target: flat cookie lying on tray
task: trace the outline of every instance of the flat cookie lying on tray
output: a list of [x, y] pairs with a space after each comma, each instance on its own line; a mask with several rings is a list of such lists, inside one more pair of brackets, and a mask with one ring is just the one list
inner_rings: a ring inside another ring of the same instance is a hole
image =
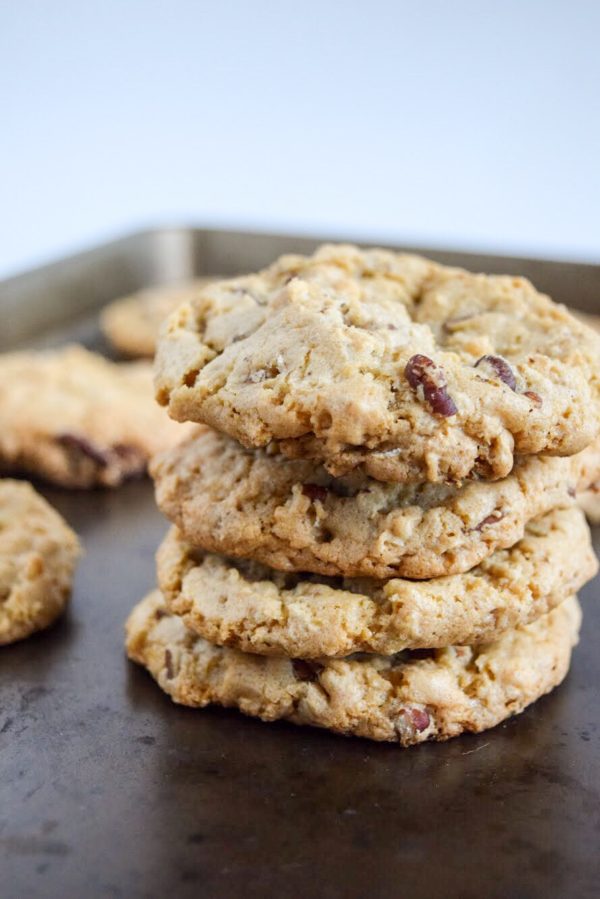
[[458, 646], [437, 650], [427, 655], [374, 656], [312, 662], [282, 658], [266, 658], [214, 646], [186, 629], [181, 619], [168, 613], [158, 590], [142, 601], [133, 611], [127, 623], [127, 651], [130, 658], [146, 667], [161, 687], [177, 703], [199, 707], [217, 703], [269, 721], [279, 719], [326, 728], [339, 733], [409, 745], [431, 740], [444, 740], [466, 732], [481, 732], [516, 714], [562, 681], [568, 670], [572, 648], [577, 642], [581, 616], [577, 599], [573, 596], [533, 623], [508, 632], [492, 644], [476, 647]]
[[14, 642], [50, 625], [63, 610], [70, 596], [74, 567], [80, 551], [77, 537], [60, 516], [27, 482], [5, 479], [0, 481], [0, 645]]
[[358, 472], [337, 480], [307, 460], [292, 460], [260, 450], [248, 450], [230, 438], [201, 426], [177, 447], [155, 458], [150, 469], [156, 484], [157, 503], [189, 543], [227, 556], [246, 557], [283, 571], [308, 571], [326, 575], [426, 578], [467, 571], [497, 549], [511, 546], [522, 537], [527, 522], [555, 507], [572, 504], [572, 495], [600, 478], [600, 442], [571, 457], [519, 457], [511, 474], [499, 481], [468, 481], [458, 484], [397, 485], [383, 483]]
[[538, 618], [578, 589], [597, 572], [598, 565], [590, 543], [590, 534], [581, 510], [575, 507], [553, 511], [527, 525], [525, 537], [512, 548], [498, 551], [468, 573], [424, 581], [356, 579], [331, 579], [316, 575], [281, 573], [247, 560], [237, 561], [206, 553], [182, 541], [173, 527], [157, 553], [158, 583], [172, 612], [182, 617], [188, 627], [212, 642], [252, 653], [309, 658], [347, 655], [358, 651], [391, 654], [401, 650], [477, 643], [494, 639], [503, 631]]
[[0, 471], [25, 473], [67, 487], [115, 486], [132, 476], [144, 473], [151, 455], [173, 446], [186, 432], [169, 419], [153, 400], [151, 366], [146, 362], [115, 364], [76, 345], [50, 351], [22, 352], [0, 355]]
[[599, 433], [600, 337], [521, 278], [477, 275], [439, 265], [419, 257], [346, 246], [324, 246], [313, 257], [285, 256], [261, 273], [210, 285], [176, 311], [163, 326], [156, 357], [156, 395], [174, 419], [204, 422], [249, 446], [264, 446], [277, 439], [284, 454], [319, 460], [337, 477], [361, 465], [365, 473], [384, 481], [409, 482], [458, 480], [476, 474], [492, 479], [506, 476], [512, 468], [514, 454], [570, 455], [583, 449]]
[[122, 353], [134, 357], [154, 357], [158, 333], [163, 320], [183, 302], [190, 300], [196, 293], [212, 281], [214, 277], [201, 277], [188, 282], [143, 289], [129, 296], [116, 300], [105, 308], [101, 315], [101, 327], [111, 344]]

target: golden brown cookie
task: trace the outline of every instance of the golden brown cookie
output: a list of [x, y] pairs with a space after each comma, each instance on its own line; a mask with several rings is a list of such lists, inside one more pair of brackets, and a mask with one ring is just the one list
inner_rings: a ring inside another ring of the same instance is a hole
[[158, 551], [158, 580], [170, 610], [183, 618], [186, 625], [211, 642], [254, 653], [309, 658], [345, 656], [358, 651], [392, 654], [401, 650], [477, 643], [494, 639], [505, 630], [535, 620], [578, 589], [597, 572], [598, 565], [591, 546], [589, 530], [581, 510], [572, 505], [529, 522], [523, 538], [513, 547], [495, 552], [469, 572], [422, 581], [397, 578], [381, 581], [365, 578], [328, 578], [324, 576], [278, 572], [247, 560], [236, 561], [198, 550], [181, 540], [173, 528]]
[[163, 320], [183, 302], [190, 300], [195, 294], [214, 279], [213, 277], [200, 277], [191, 281], [143, 289], [129, 296], [115, 300], [104, 309], [101, 316], [101, 327], [111, 344], [118, 350], [128, 356], [153, 358], [155, 351], [157, 338]]
[[62, 518], [27, 482], [4, 479], [0, 481], [0, 645], [14, 642], [50, 625], [62, 612], [70, 596], [74, 567], [80, 552], [78, 539]]
[[516, 454], [572, 455], [591, 443], [600, 429], [600, 337], [519, 277], [477, 275], [448, 268], [419, 257], [346, 246], [324, 246], [311, 257], [286, 256], [258, 274], [212, 284], [172, 314], [163, 328], [156, 356], [156, 395], [175, 419], [203, 422], [249, 446], [260, 447], [276, 440], [283, 454], [320, 461], [336, 477], [358, 467], [381, 481], [410, 482], [459, 480], [475, 474], [494, 480], [511, 472]]
[[200, 708], [214, 702], [269, 721], [279, 719], [326, 728], [338, 733], [400, 743], [405, 746], [430, 740], [444, 740], [466, 732], [481, 732], [517, 713], [561, 682], [568, 671], [572, 648], [577, 642], [581, 616], [577, 600], [574, 596], [531, 624], [507, 632], [494, 642], [476, 647], [455, 646], [427, 653], [330, 659], [317, 662], [263, 657], [213, 645], [187, 630], [181, 619], [168, 612], [159, 591], [153, 592], [134, 609], [126, 625], [128, 657], [146, 667], [164, 691], [176, 702]]
[[0, 355], [0, 470], [8, 473], [19, 472], [42, 478], [64, 487], [83, 488], [118, 485], [126, 479], [144, 472], [152, 455], [173, 446], [186, 432], [169, 419], [153, 400], [151, 365], [145, 362], [117, 364], [74, 344], [57, 350], [20, 352]]
[[221, 555], [250, 558], [282, 571], [308, 571], [326, 575], [426, 578], [467, 571], [496, 550], [511, 546], [522, 537], [527, 522], [554, 508], [572, 504], [572, 496], [600, 477], [600, 443], [595, 443], [579, 454], [567, 458], [527, 456], [518, 459], [510, 475], [496, 482], [471, 480], [458, 484], [399, 485], [380, 482], [357, 471], [338, 480], [306, 459], [293, 460], [261, 450], [246, 449], [232, 439], [207, 428], [199, 428], [181, 444], [154, 459], [150, 470], [155, 480], [157, 503], [188, 542]]

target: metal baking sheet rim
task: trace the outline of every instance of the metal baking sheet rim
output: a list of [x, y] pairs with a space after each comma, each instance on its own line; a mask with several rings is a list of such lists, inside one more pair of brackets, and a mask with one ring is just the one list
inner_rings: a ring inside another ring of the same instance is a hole
[[[3, 318], [0, 333], [0, 351], [18, 345], [34, 334], [95, 310], [116, 297], [126, 295], [142, 287], [185, 279], [195, 274], [214, 274], [233, 275], [263, 267], [284, 252], [310, 252], [321, 243], [332, 238], [325, 238], [202, 228], [156, 228], [133, 233], [0, 282], [0, 312]], [[526, 276], [556, 300], [589, 312], [600, 311], [600, 265], [576, 262], [553, 261], [409, 246], [387, 243], [390, 248], [420, 253], [443, 262], [473, 270]], [[376, 244], [357, 238], [355, 242], [367, 246]]]

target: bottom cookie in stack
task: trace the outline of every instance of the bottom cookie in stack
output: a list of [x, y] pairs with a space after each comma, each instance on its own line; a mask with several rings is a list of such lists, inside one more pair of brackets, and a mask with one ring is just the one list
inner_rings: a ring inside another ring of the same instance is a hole
[[567, 674], [573, 646], [577, 643], [581, 617], [578, 599], [573, 595], [533, 622], [504, 632], [492, 642], [475, 646], [455, 646], [432, 650], [403, 651], [390, 656], [357, 654], [340, 659], [307, 660], [262, 656], [212, 644], [186, 627], [182, 619], [170, 612], [162, 595], [157, 589], [136, 606], [126, 623], [128, 657], [146, 667], [161, 687], [175, 702], [199, 708], [214, 702], [269, 721], [279, 719], [326, 728], [334, 732], [409, 745], [431, 740], [444, 740], [465, 732], [481, 732], [517, 713], [559, 684]]
[[207, 553], [187, 543], [175, 527], [167, 536], [156, 557], [159, 588], [136, 607], [127, 623], [127, 650], [131, 659], [145, 666], [174, 701], [195, 707], [218, 703], [267, 720], [284, 719], [378, 740], [395, 741], [405, 745], [485, 730], [521, 710], [558, 684], [568, 672], [572, 646], [576, 644], [581, 620], [575, 592], [598, 571], [583, 513], [572, 504], [530, 521], [521, 540], [509, 549], [498, 550], [469, 572], [421, 581], [405, 579], [333, 578], [321, 575], [279, 572], [259, 563]]

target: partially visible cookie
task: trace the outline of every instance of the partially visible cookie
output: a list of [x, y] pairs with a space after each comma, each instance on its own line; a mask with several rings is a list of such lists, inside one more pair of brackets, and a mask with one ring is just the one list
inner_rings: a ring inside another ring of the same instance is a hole
[[523, 539], [513, 547], [495, 553], [470, 572], [423, 581], [395, 578], [385, 581], [362, 578], [328, 578], [316, 575], [281, 573], [247, 560], [235, 561], [203, 552], [180, 540], [176, 529], [171, 530], [157, 553], [158, 582], [171, 611], [182, 618], [187, 626], [209, 641], [253, 653], [308, 658], [348, 655], [358, 651], [389, 654], [408, 648], [428, 648], [493, 640], [503, 631], [542, 616], [592, 577], [598, 568], [584, 516], [574, 504], [568, 509], [554, 510], [528, 524]]
[[505, 633], [495, 642], [477, 647], [455, 646], [428, 653], [359, 657], [316, 662], [262, 657], [215, 646], [188, 631], [180, 618], [169, 614], [158, 590], [142, 601], [133, 611], [126, 625], [128, 657], [146, 667], [161, 687], [175, 702], [196, 707], [217, 703], [269, 721], [279, 719], [326, 728], [339, 733], [409, 745], [431, 740], [444, 740], [466, 732], [481, 732], [517, 713], [561, 682], [568, 671], [572, 648], [577, 642], [581, 616], [577, 598], [571, 597], [536, 622]]
[[475, 474], [494, 480], [510, 473], [516, 454], [569, 455], [580, 451], [597, 436], [600, 426], [600, 337], [519, 277], [477, 275], [449, 268], [419, 257], [346, 246], [324, 246], [311, 257], [286, 256], [258, 274], [212, 284], [172, 314], [163, 327], [156, 354], [156, 397], [175, 419], [203, 422], [251, 447], [264, 446], [277, 439], [284, 454], [321, 461], [335, 477], [357, 468], [382, 481], [410, 482], [459, 480]]
[[151, 364], [146, 362], [116, 364], [75, 345], [56, 350], [37, 352], [18, 352], [0, 355], [0, 471], [25, 473], [67, 487], [115, 486], [132, 476], [143, 473], [151, 456], [174, 445], [186, 432], [169, 419], [153, 400]]
[[128, 356], [153, 358], [155, 351], [157, 338], [162, 321], [183, 302], [190, 300], [197, 292], [212, 281], [214, 277], [201, 277], [188, 282], [159, 286], [138, 291], [132, 295], [118, 299], [108, 305], [102, 312], [100, 321], [102, 330], [112, 345], [118, 350]]
[[5, 479], [0, 481], [0, 645], [12, 643], [48, 626], [60, 615], [69, 599], [75, 563], [80, 552], [78, 539], [59, 514], [26, 482]]
[[292, 460], [260, 450], [248, 450], [227, 436], [200, 427], [181, 444], [154, 459], [151, 468], [158, 506], [176, 524], [186, 541], [209, 551], [236, 557], [246, 557], [283, 571], [308, 571], [326, 575], [426, 578], [466, 571], [499, 548], [511, 546], [522, 537], [526, 523], [553, 508], [572, 504], [572, 495], [600, 477], [600, 441], [570, 457], [519, 457], [511, 474], [499, 481], [467, 481], [460, 484], [436, 484], [410, 485], [387, 484], [357, 472], [338, 480], [306, 459]]

